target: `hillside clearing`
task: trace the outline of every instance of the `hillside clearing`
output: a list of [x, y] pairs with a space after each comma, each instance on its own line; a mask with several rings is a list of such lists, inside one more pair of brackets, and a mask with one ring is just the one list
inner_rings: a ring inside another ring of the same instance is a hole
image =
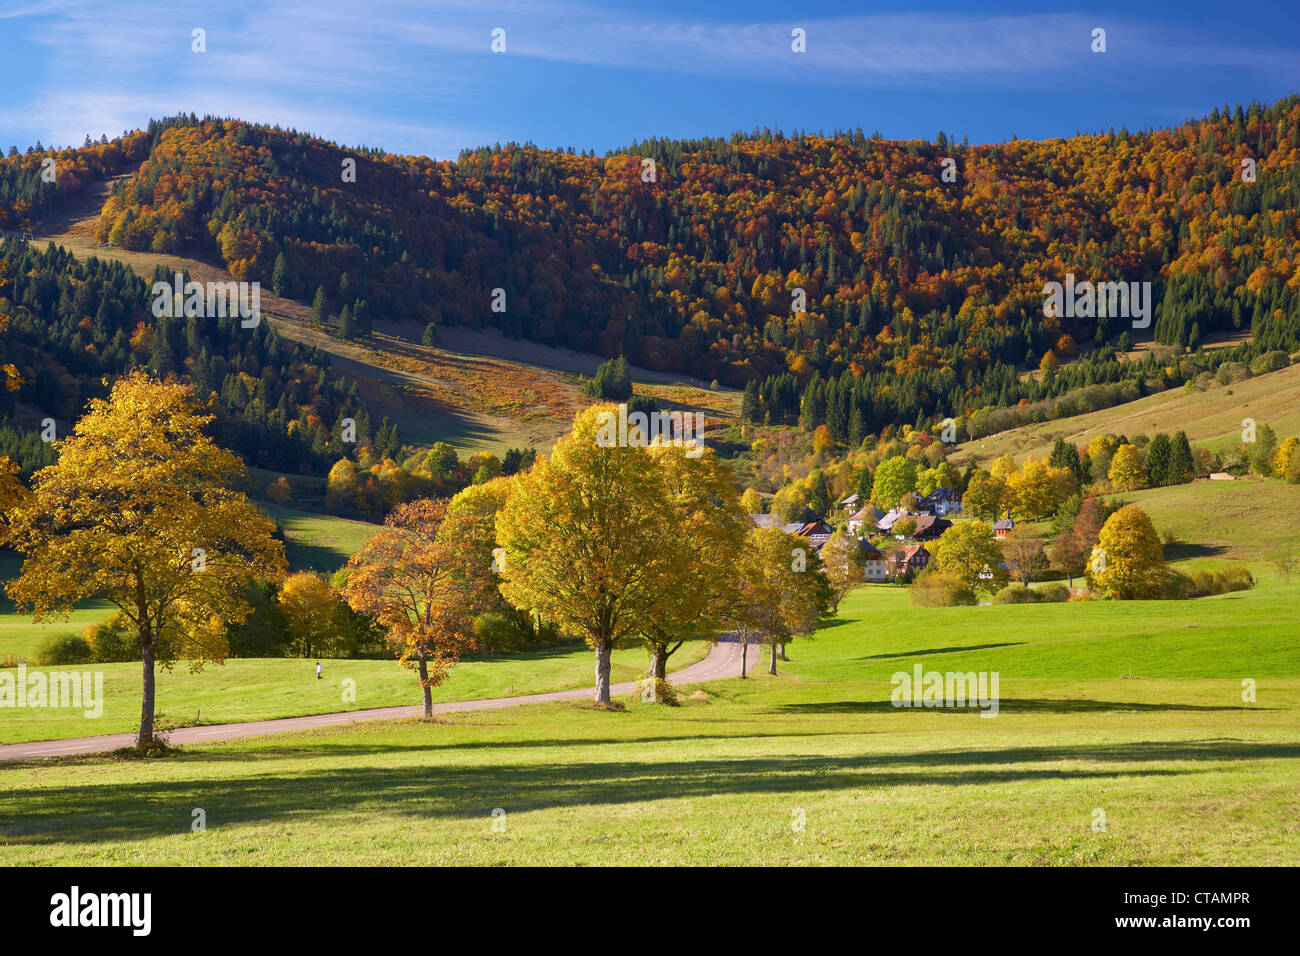
[[1011, 453], [1018, 461], [1029, 455], [1046, 458], [1058, 436], [1077, 446], [1086, 446], [1094, 436], [1107, 433], [1128, 435], [1185, 432], [1190, 442], [1220, 451], [1240, 444], [1244, 417], [1270, 425], [1279, 436], [1300, 434], [1300, 364], [1224, 386], [1217, 385], [1204, 392], [1176, 388], [1117, 406], [1077, 416], [1027, 425], [957, 445], [949, 460], [963, 465], [972, 457], [986, 467], [999, 456]]

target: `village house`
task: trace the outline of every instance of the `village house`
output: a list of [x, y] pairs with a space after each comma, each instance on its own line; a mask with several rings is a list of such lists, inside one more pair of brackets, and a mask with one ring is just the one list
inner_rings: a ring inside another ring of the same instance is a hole
[[993, 526], [994, 533], [996, 538], [1004, 538], [1008, 536], [1015, 527], [1015, 522], [1009, 517], [996, 520]]
[[823, 520], [819, 519], [814, 521], [801, 523], [797, 522], [785, 525], [783, 530], [796, 536], [808, 539], [815, 549], [820, 549], [834, 532], [833, 528]]
[[864, 561], [864, 576], [867, 581], [878, 583], [889, 581], [889, 571], [885, 557], [881, 551], [865, 539], [859, 539], [862, 549]]
[[860, 498], [857, 493], [853, 493], [844, 499], [840, 501], [838, 507], [842, 510], [852, 513], [857, 509]]
[[920, 511], [940, 517], [952, 512], [960, 512], [962, 508], [960, 495], [952, 489], [947, 487], [940, 487], [920, 499], [918, 506]]
[[754, 526], [760, 528], [777, 527], [789, 534], [808, 539], [815, 549], [820, 549], [833, 533], [834, 529], [822, 519], [816, 518], [810, 521], [782, 522], [778, 516], [767, 514], [750, 514], [749, 517]]
[[899, 548], [890, 555], [888, 561], [888, 570], [892, 578], [896, 579], [908, 573], [918, 573], [926, 568], [931, 557], [923, 544], [912, 544]]
[[873, 534], [879, 531], [879, 522], [883, 515], [874, 505], [868, 503], [849, 517], [848, 524], [849, 533], [858, 534], [860, 531], [865, 534]]
[[929, 514], [924, 514], [915, 518], [916, 527], [911, 536], [913, 541], [931, 541], [937, 539], [947, 530], [952, 527], [952, 522], [946, 519]]
[[903, 518], [910, 516], [906, 508], [896, 507], [888, 512], [877, 521], [877, 530], [886, 534], [891, 533], [895, 522]]

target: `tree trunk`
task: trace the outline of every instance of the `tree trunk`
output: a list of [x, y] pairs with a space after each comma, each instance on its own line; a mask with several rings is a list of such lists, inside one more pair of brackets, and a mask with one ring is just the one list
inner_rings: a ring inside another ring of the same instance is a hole
[[771, 646], [771, 656], [769, 674], [775, 676], [777, 673], [777, 664], [778, 646], [774, 641]]
[[661, 680], [666, 680], [666, 666], [668, 654], [665, 645], [656, 645], [652, 647], [650, 664], [648, 671], [648, 676]]
[[742, 651], [742, 658], [741, 679], [746, 678], [747, 651], [748, 645], [748, 641], [743, 639], [741, 643]]
[[595, 648], [596, 656], [595, 673], [596, 683], [594, 700], [598, 703], [606, 704], [610, 703], [610, 665], [611, 643], [607, 640], [601, 640]]
[[140, 729], [137, 739], [137, 747], [142, 748], [151, 743], [153, 739], [155, 696], [155, 642], [151, 634], [141, 633], [143, 691]]
[[780, 659], [783, 661], [788, 661], [788, 658], [786, 654], [786, 645], [783, 643], [779, 645], [779, 649]]
[[428, 683], [428, 675], [427, 658], [425, 652], [421, 651], [418, 656], [418, 671], [421, 683], [421, 687], [423, 692], [424, 714], [425, 718], [433, 718], [431, 688]]

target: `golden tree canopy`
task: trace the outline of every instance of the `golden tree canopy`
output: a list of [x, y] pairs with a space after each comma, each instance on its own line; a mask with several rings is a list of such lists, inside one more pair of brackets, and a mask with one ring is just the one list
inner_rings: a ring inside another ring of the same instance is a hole
[[77, 601], [100, 597], [116, 605], [138, 630], [146, 647], [165, 634], [159, 658], [221, 659], [227, 654], [221, 624], [244, 620], [249, 610], [241, 595], [249, 576], [279, 577], [286, 568], [283, 545], [273, 537], [274, 524], [233, 488], [244, 479], [244, 463], [233, 453], [214, 444], [203, 430], [213, 417], [196, 409], [186, 385], [156, 380], [138, 371], [116, 382], [108, 400], [95, 399], [68, 439], [59, 444], [59, 461], [35, 474], [31, 491], [11, 509], [10, 544], [26, 556], [20, 577], [8, 584], [7, 592], [19, 605], [31, 608], [36, 619], [68, 611]]

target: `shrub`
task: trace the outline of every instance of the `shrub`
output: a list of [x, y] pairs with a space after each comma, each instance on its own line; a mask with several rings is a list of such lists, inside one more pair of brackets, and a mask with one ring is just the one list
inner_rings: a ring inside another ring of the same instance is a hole
[[1259, 356], [1250, 364], [1251, 372], [1257, 375], [1279, 370], [1288, 367], [1290, 359], [1287, 353], [1281, 350], [1273, 350]]
[[475, 648], [477, 653], [492, 653], [517, 651], [529, 647], [535, 647], [558, 643], [561, 639], [558, 628], [550, 624], [536, 622], [530, 613], [511, 608], [503, 612], [488, 612], [477, 618], [474, 623]]
[[1215, 374], [1216, 381], [1220, 384], [1226, 386], [1250, 377], [1250, 370], [1245, 364], [1238, 362], [1224, 362], [1218, 369]]
[[1050, 603], [1063, 602], [1070, 600], [1070, 590], [1066, 585], [1057, 583], [1050, 584], [1036, 588], [1029, 588], [1017, 582], [1008, 585], [999, 591], [993, 598], [993, 603], [1000, 604]]
[[90, 645], [81, 635], [73, 634], [51, 635], [42, 643], [35, 654], [35, 662], [40, 666], [52, 666], [82, 664], [92, 662], [92, 651]]
[[1069, 600], [1071, 595], [1070, 589], [1067, 585], [1059, 583], [1052, 583], [1039, 587], [1037, 590], [1040, 602], [1049, 603], [1065, 602]]
[[920, 607], [964, 606], [972, 606], [977, 604], [974, 591], [968, 587], [957, 576], [938, 572], [931, 571], [921, 574], [909, 588], [909, 598], [912, 605]]
[[996, 593], [993, 598], [993, 603], [999, 605], [1032, 603], [1037, 600], [1035, 592], [1017, 581], [1008, 585]]
[[141, 647], [138, 632], [129, 626], [125, 619], [120, 615], [114, 615], [102, 623], [89, 625], [82, 634], [91, 651], [91, 660], [97, 663], [122, 662], [133, 662], [141, 659]]
[[1255, 580], [1248, 569], [1236, 567], [1231, 567], [1218, 570], [1198, 570], [1187, 573], [1175, 571], [1170, 572], [1162, 590], [1162, 598], [1168, 600], [1183, 600], [1249, 589], [1254, 586]]
[[638, 693], [642, 701], [648, 703], [657, 703], [672, 706], [678, 706], [680, 702], [674, 686], [667, 680], [652, 677], [645, 675], [637, 679]]
[[1192, 571], [1189, 576], [1191, 584], [1190, 597], [1198, 597], [1247, 590], [1255, 586], [1255, 581], [1249, 569], [1239, 567], [1231, 567], [1213, 571], [1205, 570]]

